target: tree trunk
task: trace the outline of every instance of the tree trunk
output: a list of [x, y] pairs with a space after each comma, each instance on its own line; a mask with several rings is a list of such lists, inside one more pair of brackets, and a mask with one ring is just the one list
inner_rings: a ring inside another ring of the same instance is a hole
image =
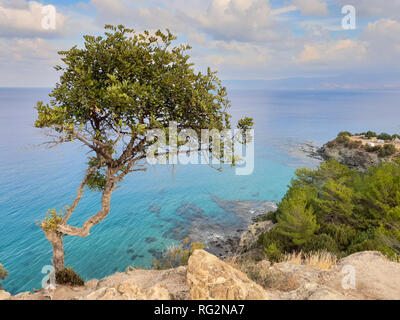
[[53, 250], [53, 257], [52, 262], [56, 272], [59, 271], [63, 270], [65, 268], [64, 261], [64, 256], [63, 237], [64, 235], [58, 232], [50, 230], [51, 231], [45, 231], [46, 238], [48, 239], [52, 246]]

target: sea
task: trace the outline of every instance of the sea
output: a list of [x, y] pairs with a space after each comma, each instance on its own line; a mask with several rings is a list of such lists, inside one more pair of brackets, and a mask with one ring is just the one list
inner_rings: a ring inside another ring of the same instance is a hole
[[[319, 146], [336, 137], [339, 131], [363, 132], [369, 130], [392, 133], [400, 133], [399, 91], [361, 91], [339, 90], [335, 91], [291, 90], [232, 90], [228, 88], [233, 123], [244, 116], [255, 118], [255, 149], [254, 171], [249, 175], [236, 175], [234, 168], [226, 167], [221, 172], [204, 165], [150, 166], [148, 171], [131, 174], [113, 194], [110, 213], [106, 219], [94, 227], [87, 238], [65, 236], [66, 265], [72, 267], [86, 280], [95, 278], [99, 279], [116, 272], [123, 272], [129, 266], [147, 268], [169, 248], [175, 246], [188, 236], [195, 240], [196, 236], [222, 238], [231, 232], [244, 230], [249, 222], [245, 215], [251, 216], [257, 210], [266, 210], [262, 204], [280, 201], [297, 168], [318, 166], [318, 161], [309, 157], [302, 146], [307, 145]], [[36, 118], [35, 103], [40, 100], [47, 102], [50, 88], [0, 88], [0, 262], [10, 274], [2, 283], [3, 288], [13, 294], [40, 289], [46, 266], [51, 265], [52, 250], [37, 222], [44, 218], [48, 209], [61, 210], [72, 203], [87, 163], [87, 150], [76, 143], [48, 149], [42, 143], [48, 140], [47, 136], [33, 125]], [[82, 200], [70, 220], [70, 224], [79, 226], [99, 209], [100, 194], [86, 190]]]

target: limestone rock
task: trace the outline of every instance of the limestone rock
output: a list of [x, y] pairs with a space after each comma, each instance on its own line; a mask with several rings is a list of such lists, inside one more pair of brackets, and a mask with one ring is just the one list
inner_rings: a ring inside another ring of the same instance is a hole
[[122, 295], [124, 297], [129, 300], [142, 300], [145, 298], [145, 294], [140, 286], [135, 283], [134, 281], [130, 280], [123, 283], [118, 286], [118, 290]]
[[351, 149], [341, 145], [330, 146], [326, 144], [319, 150], [319, 154], [321, 155], [324, 160], [334, 159], [340, 163], [357, 170], [361, 172], [366, 172], [370, 166], [371, 167], [377, 166], [383, 162], [389, 161], [390, 157], [383, 158], [374, 153], [370, 153], [362, 149]]
[[0, 290], [0, 300], [6, 300], [10, 298], [11, 296], [11, 294], [3, 290]]
[[268, 299], [268, 295], [262, 287], [249, 279], [245, 273], [235, 269], [229, 265], [203, 250], [196, 250], [191, 256], [188, 263], [187, 276], [187, 280], [190, 287], [190, 295], [191, 299], [196, 300], [202, 299], [207, 300], [264, 300]]
[[354, 272], [355, 280], [355, 286], [354, 290], [348, 289], [345, 291], [353, 291], [358, 292], [367, 299], [381, 299], [400, 300], [400, 263], [392, 262], [380, 253], [373, 251], [367, 251], [353, 254], [340, 260], [333, 272], [335, 272], [337, 276], [332, 278], [337, 287], [342, 287], [342, 282], [345, 276], [350, 276], [350, 272]]
[[90, 280], [85, 283], [85, 287], [88, 289], [96, 289], [99, 282], [99, 280], [95, 279], [91, 279], [93, 280]]
[[146, 300], [171, 300], [171, 298], [170, 294], [168, 290], [165, 286], [158, 284], [157, 284], [146, 291]]
[[240, 253], [249, 250], [253, 245], [257, 243], [259, 237], [262, 233], [266, 232], [271, 229], [274, 225], [272, 221], [266, 220], [267, 221], [263, 221], [257, 222], [249, 226], [247, 231], [242, 234], [239, 243], [237, 250]]

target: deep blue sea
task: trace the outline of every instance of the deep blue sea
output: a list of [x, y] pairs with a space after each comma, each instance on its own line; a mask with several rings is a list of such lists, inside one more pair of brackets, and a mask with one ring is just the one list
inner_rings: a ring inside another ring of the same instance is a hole
[[[65, 237], [66, 264], [73, 267], [85, 280], [104, 277], [118, 271], [124, 271], [129, 264], [149, 267], [156, 254], [185, 236], [185, 225], [191, 222], [180, 213], [188, 210], [208, 217], [210, 222], [229, 227], [239, 224], [236, 218], [212, 199], [280, 201], [297, 167], [316, 165], [297, 150], [299, 143], [310, 141], [321, 144], [335, 137], [338, 131], [346, 130], [356, 132], [371, 130], [391, 133], [400, 132], [399, 92], [307, 91], [244, 91], [232, 90], [230, 94], [233, 119], [248, 116], [255, 118], [255, 170], [251, 176], [236, 176], [234, 169], [227, 168], [222, 172], [215, 171], [207, 166], [193, 165], [176, 167], [172, 176], [171, 167], [163, 166], [151, 167], [147, 172], [130, 175], [113, 195], [111, 212], [105, 221], [94, 227], [87, 238]], [[86, 150], [74, 144], [48, 150], [37, 145], [45, 140], [43, 134], [33, 127], [36, 100], [46, 100], [50, 89], [18, 89], [0, 88], [0, 261], [9, 272], [8, 278], [2, 282], [4, 289], [14, 294], [41, 287], [42, 267], [51, 264], [51, 247], [35, 221], [43, 218], [49, 208], [61, 209], [72, 202], [85, 169]], [[69, 222], [78, 226], [88, 217], [98, 210], [99, 195], [88, 191]]]

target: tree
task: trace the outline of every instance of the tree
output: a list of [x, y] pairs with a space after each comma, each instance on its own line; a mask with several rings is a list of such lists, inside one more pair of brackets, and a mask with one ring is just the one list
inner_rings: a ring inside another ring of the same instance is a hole
[[[53, 263], [56, 271], [64, 270], [64, 256], [63, 239], [65, 235], [83, 237], [87, 237], [92, 227], [106, 218], [110, 211], [110, 201], [112, 193], [129, 173], [146, 171], [146, 151], [151, 144], [146, 138], [151, 129], [161, 130], [167, 134], [170, 121], [175, 121], [178, 130], [189, 128], [199, 135], [202, 129], [230, 129], [230, 115], [226, 112], [230, 105], [226, 91], [214, 72], [209, 69], [206, 74], [196, 73], [189, 62], [189, 57], [185, 52], [191, 48], [184, 45], [172, 46], [172, 42], [177, 39], [168, 29], [165, 33], [158, 31], [153, 35], [146, 31], [140, 34], [121, 26], [115, 27], [106, 25], [105, 37], [84, 36], [84, 48], [80, 49], [76, 46], [69, 50], [60, 52], [64, 66], [56, 66], [56, 70], [63, 72], [59, 82], [50, 95], [52, 99], [49, 104], [37, 103], [38, 118], [35, 127], [47, 129], [47, 134], [53, 138], [48, 143], [49, 147], [64, 143], [77, 141], [87, 147], [90, 152], [87, 171], [78, 188], [77, 195], [72, 204], [62, 214], [50, 209], [48, 217], [39, 223], [53, 248]], [[101, 209], [84, 222], [81, 227], [72, 226], [67, 223], [82, 197], [85, 187], [102, 193]], [[243, 131], [252, 125], [252, 119], [244, 118], [237, 126]]]
[[295, 188], [291, 190], [291, 195], [283, 199], [279, 206], [279, 214], [277, 215], [278, 225], [278, 232], [289, 237], [296, 246], [304, 244], [318, 229], [316, 219], [313, 208], [308, 204], [308, 197], [306, 189]]

